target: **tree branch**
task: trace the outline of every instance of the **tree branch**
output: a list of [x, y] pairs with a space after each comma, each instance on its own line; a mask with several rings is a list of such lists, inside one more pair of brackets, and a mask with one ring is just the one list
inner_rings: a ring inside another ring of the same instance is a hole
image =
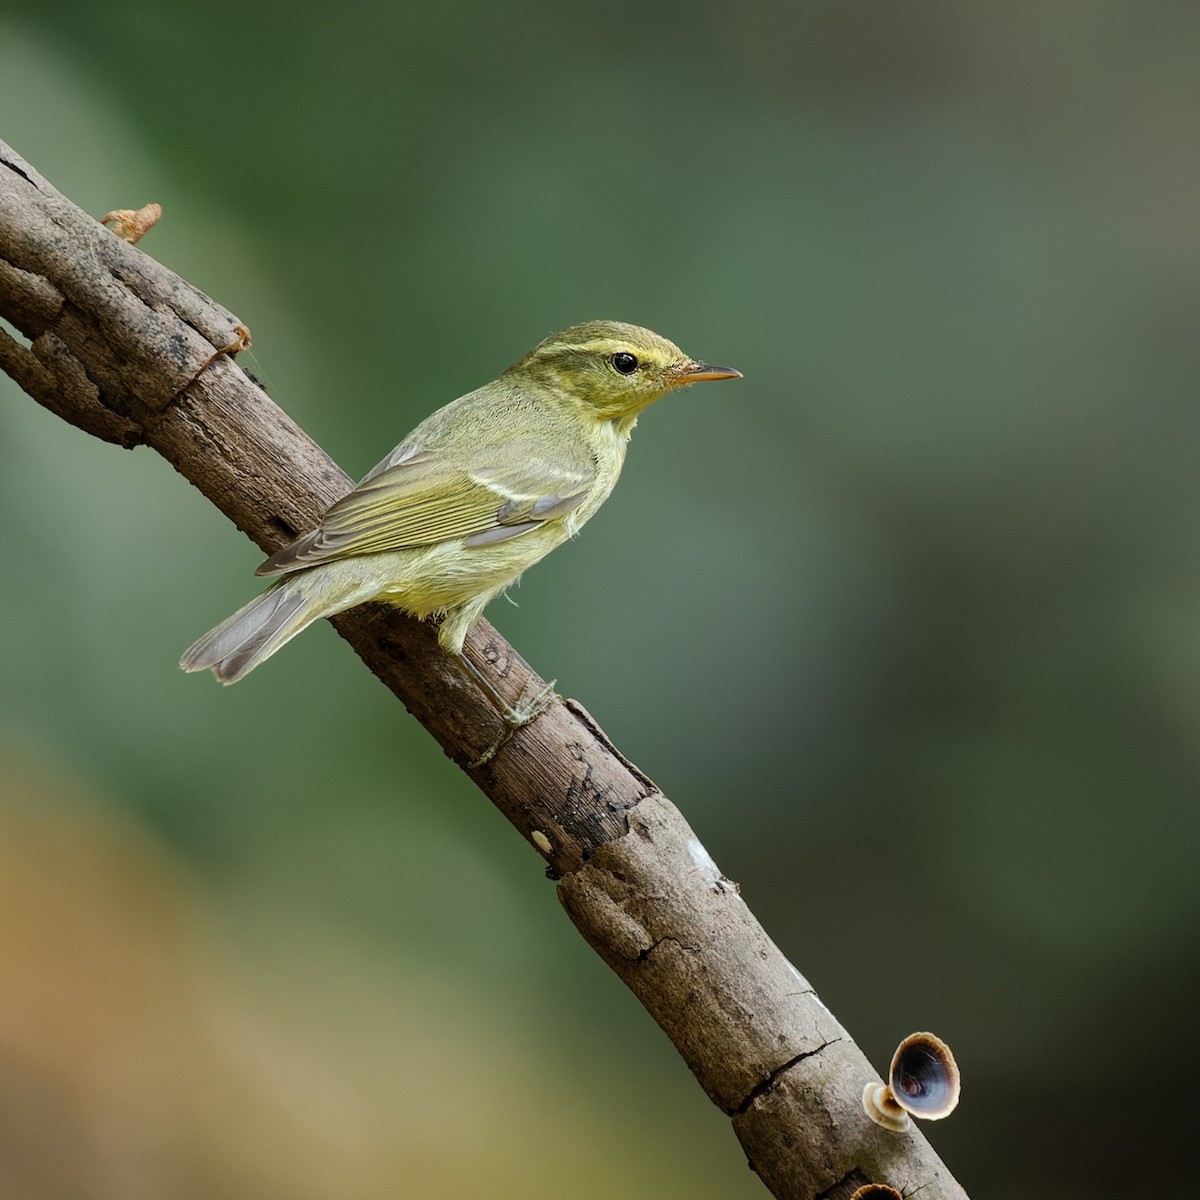
[[[614, 747], [579, 703], [566, 699], [519, 731], [485, 767], [469, 772], [478, 786], [547, 861], [565, 909], [588, 942], [632, 990], [678, 1048], [707, 1094], [729, 1117], [754, 1169], [777, 1198], [846, 1200], [861, 1183], [878, 1181], [927, 1200], [966, 1200], [921, 1133], [890, 1134], [867, 1119], [859, 1102], [864, 1082], [878, 1076], [801, 975], [779, 952], [673, 805]], [[27, 346], [0, 327], [0, 366], [40, 403], [89, 434], [125, 447], [145, 444], [159, 452], [268, 554], [310, 527], [352, 482], [225, 354], [213, 354], [236, 340], [237, 318], [66, 200], [12, 150], [0, 142], [0, 314], [30, 341]], [[501, 731], [499, 716], [437, 644], [433, 629], [382, 605], [368, 605], [333, 619], [339, 633], [460, 765], [474, 761]], [[467, 651], [510, 703], [544, 683], [492, 627], [481, 620], [468, 638]]]

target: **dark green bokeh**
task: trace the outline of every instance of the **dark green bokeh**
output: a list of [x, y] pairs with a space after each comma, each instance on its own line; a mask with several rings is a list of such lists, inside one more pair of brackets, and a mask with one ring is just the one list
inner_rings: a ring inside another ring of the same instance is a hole
[[[143, 246], [246, 320], [267, 388], [353, 475], [360, 475], [429, 410], [489, 378], [558, 326], [599, 316], [643, 322], [746, 380], [670, 398], [643, 419], [620, 488], [579, 542], [546, 560], [490, 616], [541, 672], [558, 679], [680, 806], [768, 929], [880, 1068], [904, 1033], [930, 1027], [953, 1045], [964, 1074], [964, 1106], [931, 1136], [974, 1198], [1125, 1195], [1132, 1170], [1149, 1161], [1165, 1191], [1192, 1178], [1175, 1136], [1197, 1050], [1191, 1005], [1200, 914], [1200, 565], [1196, 322], [1200, 175], [1196, 146], [1200, 10], [1169, 3], [672, 6], [251, 4], [232, 9], [144, 3], [0, 15], [0, 133], [66, 194], [94, 213], [159, 200], [167, 215]], [[131, 814], [175, 850], [210, 906], [232, 925], [337, 939], [403, 978], [426, 973], [480, 1009], [478, 1039], [507, 1029], [529, 1066], [529, 1093], [509, 1102], [536, 1112], [539, 1074], [560, 1079], [554, 1104], [622, 1112], [619, 1155], [596, 1128], [596, 1195], [760, 1196], [734, 1141], [655, 1029], [559, 914], [536, 860], [327, 628], [312, 631], [245, 683], [227, 691], [174, 669], [182, 648], [251, 595], [257, 552], [151, 453], [122, 454], [64, 426], [0, 378], [0, 551], [7, 566], [0, 644], [0, 738]], [[1113, 1045], [1131, 1037], [1138, 1097], [1114, 1089]], [[519, 1195], [582, 1194], [576, 1180], [539, 1178], [535, 1160]]]

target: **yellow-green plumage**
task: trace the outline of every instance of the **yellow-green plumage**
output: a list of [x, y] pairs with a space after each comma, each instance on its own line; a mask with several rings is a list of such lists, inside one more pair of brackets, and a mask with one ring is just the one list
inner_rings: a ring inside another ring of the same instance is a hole
[[487, 603], [548, 552], [578, 531], [606, 499], [620, 475], [628, 439], [641, 411], [664, 393], [693, 382], [734, 377], [738, 372], [694, 362], [672, 343], [646, 329], [617, 322], [588, 322], [549, 337], [496, 380], [448, 404], [425, 420], [348, 494], [329, 509], [318, 527], [269, 558], [256, 573], [280, 578], [274, 586], [195, 643], [180, 660], [185, 671], [210, 669], [221, 682], [234, 683], [312, 622], [372, 599], [390, 601], [418, 618], [442, 616], [438, 639], [446, 650], [461, 655], [465, 634]]

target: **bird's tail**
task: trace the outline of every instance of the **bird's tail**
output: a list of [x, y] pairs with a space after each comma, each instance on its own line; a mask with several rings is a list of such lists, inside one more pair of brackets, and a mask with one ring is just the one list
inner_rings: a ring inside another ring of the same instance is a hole
[[328, 596], [301, 585], [301, 579], [283, 580], [259, 596], [202, 637], [185, 652], [180, 661], [181, 669], [190, 672], [211, 669], [215, 677], [224, 684], [234, 683], [252, 670], [315, 620], [349, 605], [330, 605]]

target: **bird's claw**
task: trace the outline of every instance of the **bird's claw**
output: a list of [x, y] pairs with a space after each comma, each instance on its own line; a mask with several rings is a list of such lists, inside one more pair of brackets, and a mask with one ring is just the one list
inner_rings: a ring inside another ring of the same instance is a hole
[[524, 700], [524, 688], [515, 705], [497, 704], [497, 710], [504, 727], [479, 758], [468, 764], [468, 769], [473, 770], [488, 764], [518, 730], [530, 724], [550, 708], [560, 698], [555, 689], [556, 681], [551, 681], [528, 701]]

